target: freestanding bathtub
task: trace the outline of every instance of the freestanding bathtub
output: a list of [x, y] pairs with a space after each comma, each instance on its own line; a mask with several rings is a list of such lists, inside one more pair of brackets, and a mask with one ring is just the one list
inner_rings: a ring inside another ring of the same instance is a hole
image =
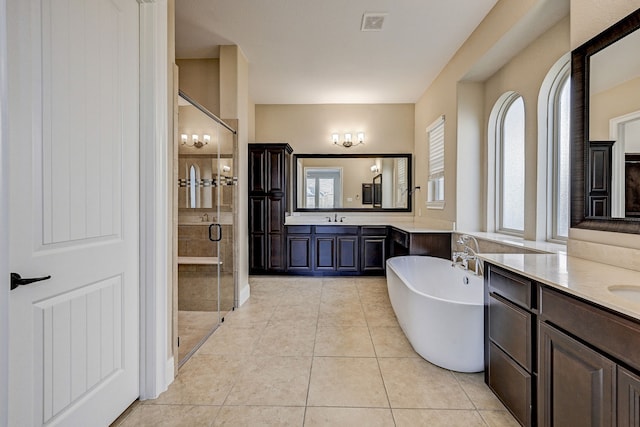
[[403, 256], [387, 259], [387, 286], [392, 306], [402, 329], [416, 352], [425, 359], [443, 368], [461, 372], [478, 372], [484, 370], [483, 336], [484, 332], [483, 303], [483, 281], [481, 277], [452, 264], [451, 260], [422, 256]]

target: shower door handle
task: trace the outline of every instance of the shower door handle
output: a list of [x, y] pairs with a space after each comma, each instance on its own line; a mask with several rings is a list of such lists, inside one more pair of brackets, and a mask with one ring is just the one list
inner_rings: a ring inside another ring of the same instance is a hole
[[[209, 240], [213, 242], [217, 242], [221, 241], [222, 237], [222, 229], [220, 224], [216, 223], [209, 225]], [[217, 236], [218, 237], [214, 238], [212, 231], [214, 227], [217, 227]]]

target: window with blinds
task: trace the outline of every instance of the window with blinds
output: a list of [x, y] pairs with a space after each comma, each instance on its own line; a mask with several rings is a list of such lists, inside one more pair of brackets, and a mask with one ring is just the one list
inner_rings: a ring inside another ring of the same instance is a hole
[[444, 131], [445, 117], [441, 116], [427, 128], [427, 138], [429, 151], [428, 156], [428, 163], [429, 167], [427, 205], [428, 208], [439, 209], [444, 209], [444, 178], [445, 174], [444, 153]]

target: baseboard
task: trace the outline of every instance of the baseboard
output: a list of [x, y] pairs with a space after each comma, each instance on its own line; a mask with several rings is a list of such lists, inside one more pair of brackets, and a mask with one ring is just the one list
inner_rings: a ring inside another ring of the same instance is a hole
[[250, 297], [250, 286], [248, 282], [240, 291], [239, 294], [239, 306], [242, 306]]

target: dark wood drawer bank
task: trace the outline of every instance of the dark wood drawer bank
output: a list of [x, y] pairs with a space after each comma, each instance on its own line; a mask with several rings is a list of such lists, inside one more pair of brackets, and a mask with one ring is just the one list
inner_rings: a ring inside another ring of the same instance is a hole
[[[286, 249], [286, 273], [297, 275], [384, 275], [386, 270], [386, 261], [389, 257], [408, 254], [429, 255], [449, 259], [451, 255], [451, 233], [410, 233], [388, 226], [365, 226], [329, 224], [323, 225], [286, 225], [287, 244]], [[403, 249], [398, 251], [398, 244]]]
[[488, 385], [523, 426], [640, 426], [640, 321], [634, 319], [488, 263], [485, 272], [485, 381]]

